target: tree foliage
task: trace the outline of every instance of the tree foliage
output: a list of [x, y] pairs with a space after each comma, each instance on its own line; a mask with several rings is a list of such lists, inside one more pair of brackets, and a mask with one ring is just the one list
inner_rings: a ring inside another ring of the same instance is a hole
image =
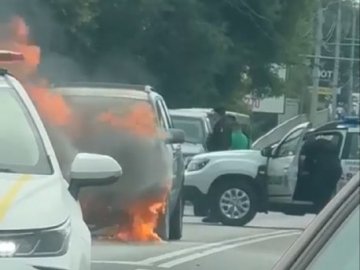
[[261, 93], [280, 94], [285, 91], [285, 86], [274, 72], [272, 64], [292, 64], [303, 63], [300, 55], [308, 51], [310, 35], [305, 34], [311, 29], [312, 1], [306, 0], [146, 0], [9, 0], [12, 12], [23, 15], [31, 27], [34, 39], [42, 48], [45, 61], [43, 71], [53, 80], [89, 80], [152, 84], [162, 92], [171, 106], [208, 106], [220, 102], [234, 105], [234, 98], [239, 99], [245, 94], [255, 89]]

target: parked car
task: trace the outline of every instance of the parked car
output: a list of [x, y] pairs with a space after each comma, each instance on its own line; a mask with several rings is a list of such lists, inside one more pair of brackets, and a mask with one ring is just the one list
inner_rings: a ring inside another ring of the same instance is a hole
[[[252, 220], [257, 212], [277, 211], [293, 215], [301, 215], [317, 211], [308, 198], [304, 198], [297, 190], [305, 190], [310, 188], [303, 179], [298, 178], [300, 154], [304, 140], [305, 135], [310, 134], [315, 138], [321, 138], [330, 140], [338, 147], [343, 169], [343, 175], [338, 184], [338, 190], [360, 169], [359, 154], [359, 118], [350, 118], [343, 121], [333, 122], [313, 130], [309, 134], [310, 123], [303, 123], [294, 128], [278, 142], [261, 150], [248, 150], [226, 151], [200, 154], [194, 157], [188, 166], [185, 175], [185, 195], [201, 208], [204, 214], [211, 207], [216, 212], [223, 224], [232, 225], [244, 225]], [[230, 207], [232, 200], [240, 202], [236, 207]]]
[[[91, 235], [83, 219], [78, 197], [79, 191], [84, 187], [112, 184], [118, 180], [122, 172], [121, 168], [117, 162], [109, 156], [81, 153], [77, 154], [72, 164], [70, 174], [71, 178], [69, 183], [64, 179], [51, 143], [40, 117], [23, 86], [4, 69], [0, 69], [0, 195], [0, 269], [18, 269], [2, 267], [4, 263], [21, 263], [41, 269], [85, 270], [90, 269], [91, 261]], [[11, 60], [11, 52], [6, 52], [6, 62]], [[0, 51], [0, 63], [2, 55]]]
[[[113, 157], [121, 163], [124, 170], [123, 180], [110, 188], [97, 189], [92, 191], [88, 189], [87, 194], [95, 198], [100, 195], [99, 200], [95, 199], [85, 211], [85, 219], [90, 226], [98, 229], [115, 225], [127, 216], [129, 207], [149, 197], [160, 196], [169, 189], [167, 199], [165, 215], [160, 216], [158, 232], [162, 239], [180, 239], [182, 235], [183, 204], [181, 195], [184, 181], [184, 162], [181, 150], [181, 145], [184, 141], [184, 131], [175, 129], [166, 105], [162, 97], [150, 86], [98, 83], [73, 83], [55, 86], [53, 91], [62, 95], [74, 111], [75, 115], [84, 116], [79, 123], [82, 127], [83, 134], [76, 137], [74, 145], [78, 148], [90, 152], [107, 154]], [[94, 208], [98, 206], [100, 200], [107, 200], [108, 207], [106, 211], [100, 210], [101, 218]], [[113, 116], [115, 120], [109, 119], [108, 125], [99, 125], [99, 116], [105, 114]], [[130, 124], [135, 129], [144, 136], [135, 136], [127, 129]], [[129, 114], [132, 118], [124, 122], [115, 119], [124, 119]], [[123, 123], [123, 127], [116, 127], [116, 121]], [[156, 137], [161, 132], [165, 134], [164, 138]], [[154, 127], [155, 134], [145, 134], [148, 132], [152, 133]]]
[[184, 110], [179, 111], [179, 110], [174, 109], [170, 111], [170, 115], [175, 128], [183, 130], [185, 133], [185, 142], [182, 146], [182, 150], [184, 157], [185, 161], [185, 165], [187, 165], [192, 157], [198, 154], [206, 152], [206, 141], [208, 137], [211, 132], [211, 126], [210, 121], [207, 114], [203, 113], [192, 112], [188, 112]]
[[360, 269], [360, 260], [359, 256], [360, 252], [360, 189], [360, 173], [358, 173], [332, 200], [306, 229], [303, 233], [283, 256], [273, 269], [278, 270], [336, 270], [340, 269], [345, 270], [356, 270]]

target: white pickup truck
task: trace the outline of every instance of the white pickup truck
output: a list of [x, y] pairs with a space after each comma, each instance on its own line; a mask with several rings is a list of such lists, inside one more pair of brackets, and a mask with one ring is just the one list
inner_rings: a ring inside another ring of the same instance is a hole
[[[297, 191], [307, 189], [305, 181], [298, 180], [300, 153], [304, 140], [310, 129], [310, 123], [304, 123], [295, 127], [279, 141], [261, 150], [241, 150], [207, 153], [195, 156], [191, 161], [185, 174], [185, 186], [184, 195], [185, 199], [193, 203], [196, 215], [206, 215], [209, 209], [215, 212], [224, 225], [242, 226], [251, 221], [258, 212], [278, 211], [288, 214], [300, 215], [314, 211], [312, 203], [305, 198]], [[339, 182], [339, 188], [360, 169], [359, 152], [360, 154], [359, 142], [360, 138], [359, 119], [355, 118], [327, 124], [310, 132], [317, 138], [325, 138], [330, 140], [338, 146], [344, 173], [342, 178]]]

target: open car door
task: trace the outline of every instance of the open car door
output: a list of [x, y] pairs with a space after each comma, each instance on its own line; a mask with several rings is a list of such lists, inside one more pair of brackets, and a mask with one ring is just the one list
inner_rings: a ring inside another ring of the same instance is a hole
[[291, 202], [294, 194], [297, 181], [300, 154], [305, 135], [312, 125], [308, 121], [295, 127], [283, 138], [273, 152], [271, 156], [268, 160], [267, 170], [268, 184], [268, 193], [270, 202], [281, 203]]

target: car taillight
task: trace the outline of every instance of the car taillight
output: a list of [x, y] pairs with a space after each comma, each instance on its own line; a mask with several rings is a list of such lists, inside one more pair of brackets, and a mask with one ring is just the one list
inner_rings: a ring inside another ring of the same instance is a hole
[[0, 50], [0, 63], [10, 63], [19, 61], [23, 61], [24, 59], [24, 58], [23, 54], [16, 52], [4, 50]]

